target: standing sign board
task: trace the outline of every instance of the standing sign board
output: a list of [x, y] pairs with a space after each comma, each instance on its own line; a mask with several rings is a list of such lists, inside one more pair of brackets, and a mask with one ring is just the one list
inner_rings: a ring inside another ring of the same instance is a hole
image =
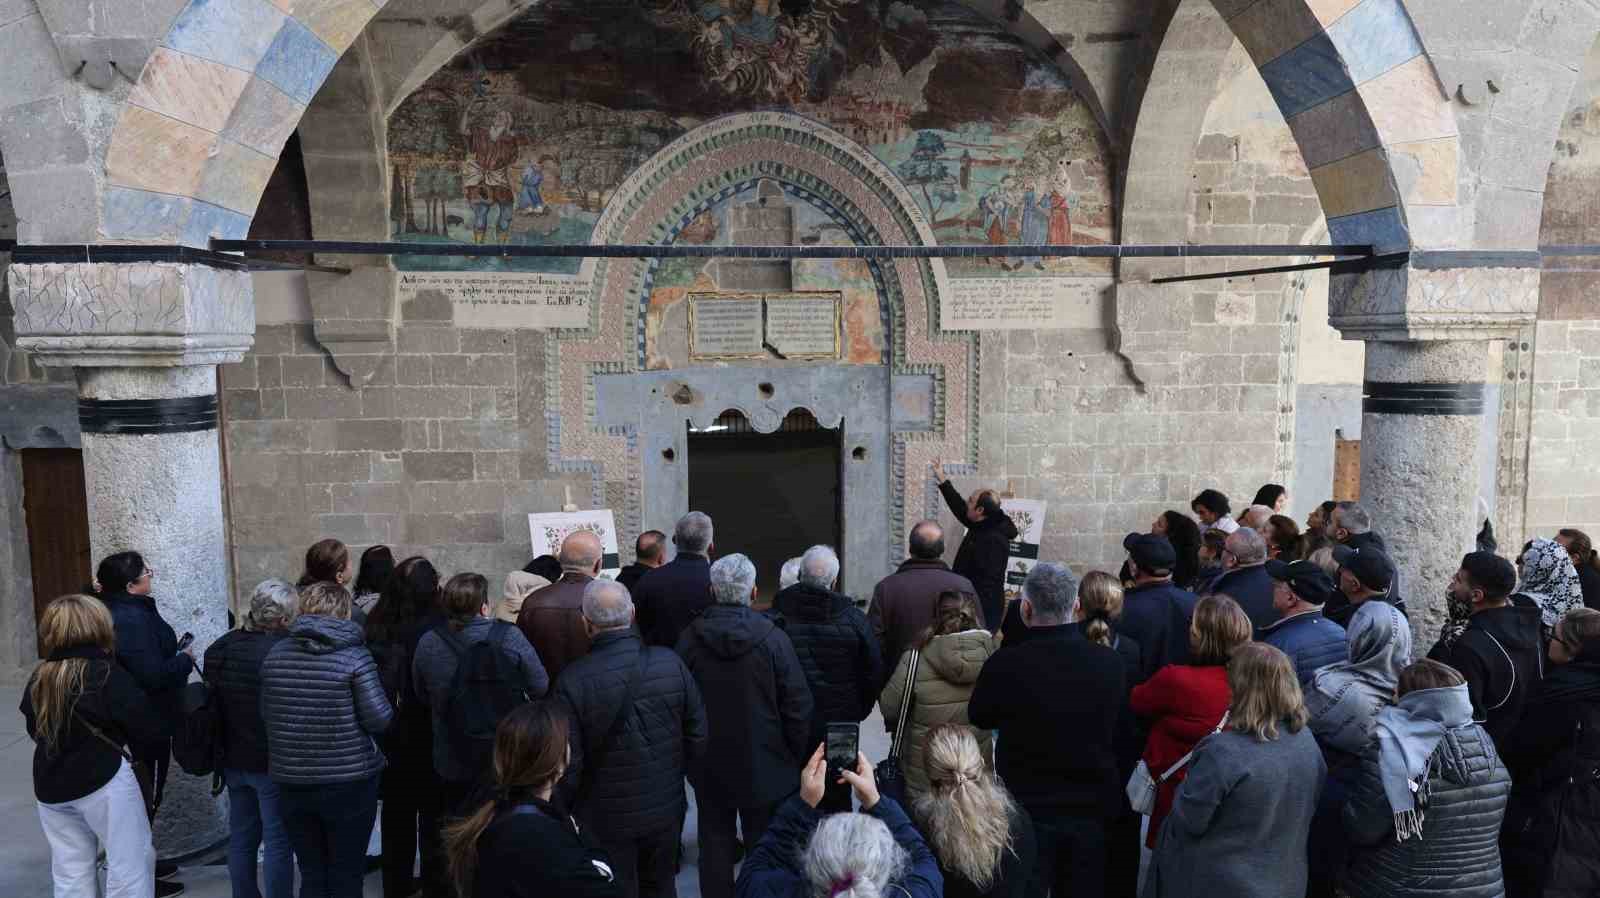
[[1020, 531], [1018, 537], [1009, 544], [1004, 593], [1007, 604], [1021, 597], [1022, 586], [1028, 573], [1037, 562], [1045, 517], [1046, 503], [1040, 500], [1009, 498], [1002, 500], [1002, 508]]
[[580, 530], [590, 530], [600, 538], [604, 554], [601, 577], [614, 580], [621, 568], [613, 511], [599, 510], [568, 512], [534, 513], [528, 515], [533, 557], [546, 554], [558, 556], [561, 543], [568, 535]]

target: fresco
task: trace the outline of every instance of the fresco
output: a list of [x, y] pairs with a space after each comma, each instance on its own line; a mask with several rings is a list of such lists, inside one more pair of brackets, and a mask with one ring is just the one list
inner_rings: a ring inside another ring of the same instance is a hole
[[[732, 113], [777, 109], [812, 117], [859, 141], [898, 175], [926, 213], [940, 243], [1105, 243], [1113, 240], [1110, 156], [1100, 127], [1056, 67], [984, 18], [955, 3], [891, 0], [812, 0], [796, 15], [785, 0], [546, 0], [476, 43], [399, 105], [389, 121], [393, 237], [404, 241], [521, 244], [587, 242], [604, 205], [627, 175], [670, 141], [710, 119]], [[948, 265], [952, 276], [1105, 274], [1106, 260], [962, 259]], [[579, 260], [399, 257], [396, 265], [415, 270], [502, 270], [576, 273]]]

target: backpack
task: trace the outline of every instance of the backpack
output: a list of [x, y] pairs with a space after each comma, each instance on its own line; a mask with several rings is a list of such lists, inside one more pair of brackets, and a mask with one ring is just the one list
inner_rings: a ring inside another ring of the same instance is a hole
[[491, 624], [487, 639], [467, 646], [459, 634], [451, 631], [446, 623], [435, 630], [458, 661], [445, 703], [443, 718], [448, 732], [447, 738], [452, 753], [459, 762], [475, 771], [488, 771], [492, 765], [495, 734], [499, 723], [511, 710], [530, 701], [511, 660], [506, 655], [502, 645], [511, 625], [498, 619]]
[[223, 748], [221, 704], [221, 694], [204, 682], [187, 684], [183, 690], [183, 717], [174, 735], [172, 746], [172, 757], [185, 772], [195, 776], [220, 775], [222, 767], [220, 760]]

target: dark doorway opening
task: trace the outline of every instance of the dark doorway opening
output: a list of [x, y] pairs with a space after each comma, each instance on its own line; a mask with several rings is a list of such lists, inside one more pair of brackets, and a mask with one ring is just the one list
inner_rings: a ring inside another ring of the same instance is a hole
[[776, 594], [782, 564], [812, 545], [825, 544], [840, 549], [841, 454], [840, 430], [823, 428], [809, 412], [799, 408], [788, 415], [777, 430], [768, 434], [757, 433], [742, 412], [727, 410], [710, 427], [698, 430], [691, 426], [688, 433], [689, 508], [710, 514], [714, 521], [716, 554], [744, 553], [755, 563], [762, 606]]
[[[82, 452], [77, 449], [21, 449], [24, 493], [23, 502], [30, 552], [36, 624], [48, 604], [61, 595], [86, 591], [93, 575]], [[42, 642], [37, 649], [43, 657]]]

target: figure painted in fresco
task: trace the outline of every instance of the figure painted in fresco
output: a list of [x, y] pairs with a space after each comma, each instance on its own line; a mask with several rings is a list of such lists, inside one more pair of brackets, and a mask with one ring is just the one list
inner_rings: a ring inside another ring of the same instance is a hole
[[[980, 198], [979, 205], [984, 217], [982, 224], [987, 242], [991, 245], [1004, 245], [1008, 243], [1008, 223], [1011, 213], [1010, 195], [1014, 181], [1013, 176], [1005, 176], [1000, 183]], [[1003, 257], [999, 263], [1002, 269], [1011, 270], [1009, 263]], [[993, 258], [988, 258], [986, 264], [993, 262]]]
[[[1048, 242], [1049, 232], [1049, 209], [1050, 201], [1043, 178], [1029, 181], [1022, 198], [1021, 211], [1021, 243], [1028, 245], [1041, 245]], [[1023, 259], [1018, 267], [1031, 262], [1036, 269], [1045, 270], [1041, 257], [1031, 256]]]
[[1048, 242], [1053, 245], [1066, 245], [1072, 243], [1072, 229], [1070, 215], [1070, 210], [1072, 199], [1072, 184], [1067, 160], [1063, 159], [1058, 166], [1048, 200], [1049, 213]]
[[513, 132], [513, 118], [509, 110], [499, 108], [485, 125], [482, 114], [474, 123], [474, 112], [481, 110], [484, 100], [478, 99], [468, 104], [461, 117], [459, 129], [467, 144], [468, 153], [462, 164], [462, 182], [464, 195], [474, 214], [474, 243], [485, 243], [491, 212], [497, 212], [495, 226], [499, 243], [509, 243], [515, 198], [512, 186], [516, 161], [523, 141]]
[[839, 10], [860, 0], [815, 0], [799, 15], [781, 11], [777, 0], [642, 0], [643, 7], [658, 26], [691, 35], [691, 47], [702, 74], [726, 94], [768, 101], [799, 101], [809, 93], [818, 63], [834, 51]]
[[522, 170], [518, 198], [518, 209], [525, 215], [543, 215], [548, 211], [542, 196], [541, 187], [544, 181], [543, 165], [547, 161], [551, 161], [553, 157], [543, 156], [536, 161], [529, 159]]

